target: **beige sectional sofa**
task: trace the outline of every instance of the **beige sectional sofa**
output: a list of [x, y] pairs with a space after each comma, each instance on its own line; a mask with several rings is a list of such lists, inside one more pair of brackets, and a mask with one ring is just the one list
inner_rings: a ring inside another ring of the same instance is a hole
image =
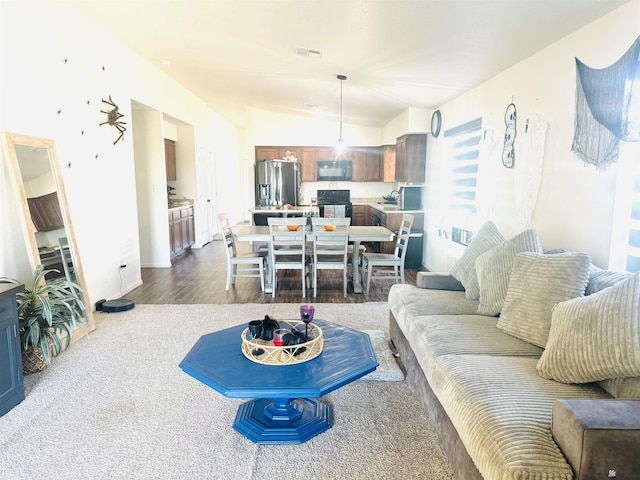
[[[394, 285], [389, 292], [391, 338], [439, 436], [443, 448], [458, 480], [640, 478], [640, 402], [625, 399], [640, 399], [640, 276], [606, 271], [593, 266], [587, 254], [562, 252], [544, 253], [534, 230], [505, 241], [490, 222], [482, 227], [450, 273], [419, 272], [416, 285]], [[589, 403], [568, 401], [560, 399], [586, 399]], [[612, 455], [610, 446], [621, 445]]]

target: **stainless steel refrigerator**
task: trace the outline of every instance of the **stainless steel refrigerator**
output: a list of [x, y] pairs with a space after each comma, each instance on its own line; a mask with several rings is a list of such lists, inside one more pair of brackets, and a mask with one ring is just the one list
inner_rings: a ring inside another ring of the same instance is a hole
[[269, 206], [290, 204], [296, 206], [300, 204], [300, 199], [301, 165], [297, 162], [290, 162], [274, 160], [262, 160], [256, 162], [255, 171], [255, 189], [256, 205], [261, 206]]

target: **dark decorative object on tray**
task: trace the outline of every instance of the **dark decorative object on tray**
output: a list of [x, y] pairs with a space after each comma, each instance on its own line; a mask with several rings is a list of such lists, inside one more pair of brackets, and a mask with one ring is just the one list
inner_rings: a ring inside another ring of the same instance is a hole
[[253, 338], [262, 340], [269, 341], [273, 340], [274, 331], [279, 328], [279, 324], [276, 320], [271, 318], [267, 315], [265, 315], [264, 320], [256, 320], [249, 322], [249, 328]]
[[302, 305], [300, 308], [301, 319], [305, 324], [305, 340], [309, 339], [308, 338], [308, 324], [313, 320], [315, 309], [312, 305]]

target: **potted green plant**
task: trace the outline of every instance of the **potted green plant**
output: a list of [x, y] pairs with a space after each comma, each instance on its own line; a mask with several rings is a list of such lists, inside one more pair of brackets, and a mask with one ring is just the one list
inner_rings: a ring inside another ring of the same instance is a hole
[[[17, 294], [17, 306], [22, 354], [23, 370], [25, 374], [38, 372], [46, 369], [53, 358], [70, 345], [71, 332], [85, 307], [80, 296], [81, 290], [78, 285], [64, 278], [58, 278], [45, 281], [45, 276], [51, 272], [58, 272], [58, 270], [45, 270], [43, 266], [39, 265], [34, 272], [32, 284], [23, 291]], [[23, 283], [14, 279], [3, 277], [0, 282], [7, 283]]]

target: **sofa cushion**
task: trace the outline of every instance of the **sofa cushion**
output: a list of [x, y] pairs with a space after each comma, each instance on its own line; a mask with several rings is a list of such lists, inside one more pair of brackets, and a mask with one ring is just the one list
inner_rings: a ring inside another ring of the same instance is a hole
[[424, 338], [433, 357], [450, 354], [470, 354], [516, 356], [523, 356], [539, 358], [543, 351], [542, 349], [504, 333], [496, 328], [494, 317], [475, 315], [439, 315], [435, 316], [424, 316], [413, 318], [418, 332]]
[[436, 365], [430, 384], [459, 434], [462, 441], [481, 474], [487, 479], [515, 480], [530, 479], [557, 479], [568, 480], [573, 478], [571, 469], [551, 435], [551, 415], [553, 402], [559, 398], [610, 398], [610, 396], [595, 384], [583, 385], [567, 385], [545, 379], [536, 374], [536, 358], [480, 355], [446, 355], [436, 358]]
[[560, 302], [583, 296], [589, 276], [590, 255], [583, 253], [564, 253], [545, 255], [524, 252], [517, 254], [514, 261], [504, 305], [497, 326], [502, 331], [543, 348], [547, 341], [550, 327], [553, 307]]
[[480, 294], [475, 262], [478, 256], [486, 252], [492, 248], [502, 244], [505, 240], [492, 221], [485, 222], [474, 236], [462, 255], [454, 264], [451, 269], [452, 276], [462, 283], [465, 289], [467, 299], [477, 300]]
[[582, 383], [622, 377], [640, 377], [640, 271], [621, 282], [591, 295], [566, 301], [559, 304], [553, 309], [551, 328], [546, 348], [538, 363], [538, 369], [541, 375], [547, 378], [567, 383]]
[[389, 291], [388, 300], [390, 310], [398, 321], [408, 315], [414, 317], [422, 315], [453, 314], [474, 314], [477, 312], [478, 302], [474, 300], [468, 300], [465, 296], [465, 291], [423, 289], [407, 284], [394, 284]]
[[524, 252], [542, 253], [542, 246], [537, 233], [534, 229], [529, 229], [506, 241], [501, 245], [493, 248], [477, 258], [476, 263], [480, 294], [478, 313], [486, 315], [499, 315], [502, 309], [506, 295], [514, 259], [517, 253]]

